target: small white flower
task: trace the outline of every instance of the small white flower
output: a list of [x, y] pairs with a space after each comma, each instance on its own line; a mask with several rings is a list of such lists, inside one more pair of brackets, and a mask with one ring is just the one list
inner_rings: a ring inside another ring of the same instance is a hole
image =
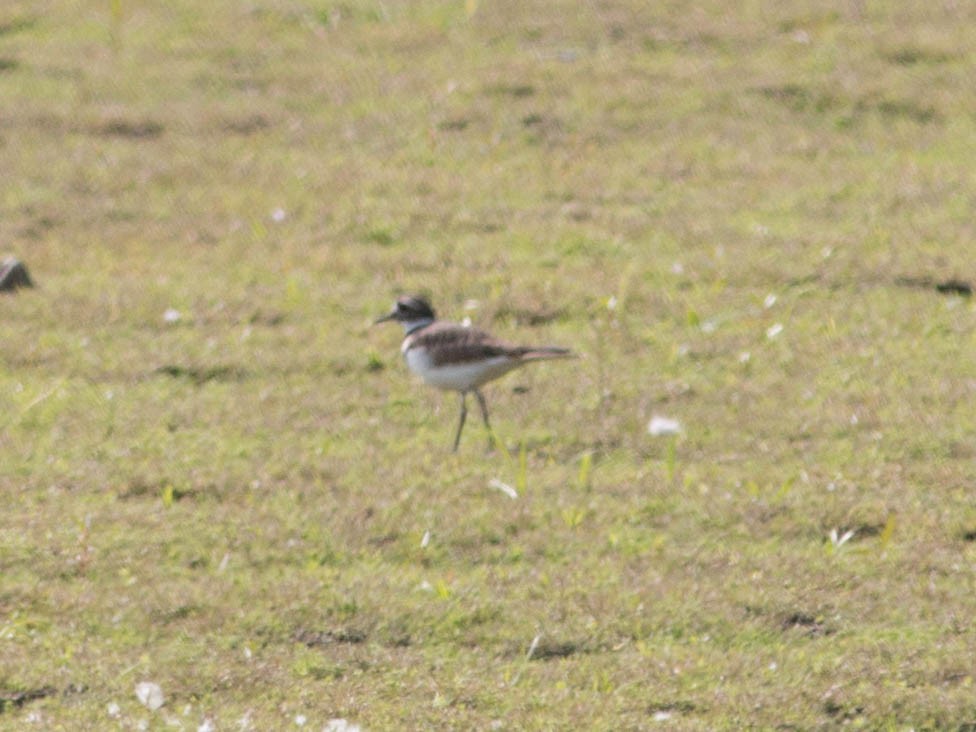
[[783, 325], [780, 323], [775, 323], [766, 330], [766, 335], [767, 339], [773, 339], [777, 337], [783, 330]]
[[616, 309], [618, 302], [616, 296], [610, 296], [607, 301], [606, 306], [608, 310], [612, 312]]
[[174, 324], [180, 321], [182, 317], [181, 313], [177, 310], [173, 308], [168, 308], [164, 311], [163, 318], [164, 322], [168, 324]]
[[518, 495], [515, 489], [509, 485], [494, 477], [489, 483], [490, 486], [502, 492], [513, 500], [518, 498]]
[[307, 720], [306, 716], [302, 714], [297, 714], [294, 720], [297, 726], [304, 726]]
[[648, 424], [647, 431], [652, 436], [664, 436], [677, 435], [682, 432], [681, 424], [676, 420], [666, 417], [654, 415]]
[[271, 213], [271, 217], [274, 222], [279, 223], [285, 220], [287, 215], [284, 209], [279, 207], [274, 209]]
[[119, 705], [115, 702], [110, 702], [107, 706], [107, 713], [109, 717], [114, 718], [118, 718], [121, 714], [121, 709]]
[[751, 353], [747, 351], [744, 351], [739, 354], [738, 359], [739, 363], [743, 364], [748, 363], [751, 359]]
[[777, 301], [777, 297], [774, 293], [769, 293], [765, 298], [763, 304], [766, 309], [773, 307]]
[[161, 688], [158, 684], [151, 682], [139, 682], [135, 688], [135, 693], [138, 700], [145, 706], [152, 711], [158, 710], [166, 702]]
[[829, 538], [835, 548], [839, 548], [849, 541], [855, 534], [855, 530], [848, 530], [842, 535], [838, 536], [838, 530], [835, 528], [830, 531]]
[[353, 724], [342, 718], [336, 718], [328, 721], [325, 727], [323, 728], [323, 732], [361, 732], [359, 725]]

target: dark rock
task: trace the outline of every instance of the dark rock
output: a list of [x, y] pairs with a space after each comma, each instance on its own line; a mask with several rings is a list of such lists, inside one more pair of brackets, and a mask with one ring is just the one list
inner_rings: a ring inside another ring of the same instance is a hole
[[14, 257], [8, 257], [0, 261], [0, 292], [11, 291], [24, 287], [33, 287], [34, 284], [24, 264], [19, 260]]
[[967, 282], [957, 279], [950, 279], [936, 284], [936, 290], [941, 293], [946, 294], [956, 294], [967, 297], [971, 296], [973, 292], [972, 286]]
[[954, 295], [969, 297], [973, 295], [973, 286], [967, 281], [956, 278], [952, 278], [940, 281], [927, 277], [898, 277], [895, 281], [900, 286], [925, 289], [933, 289], [941, 294]]

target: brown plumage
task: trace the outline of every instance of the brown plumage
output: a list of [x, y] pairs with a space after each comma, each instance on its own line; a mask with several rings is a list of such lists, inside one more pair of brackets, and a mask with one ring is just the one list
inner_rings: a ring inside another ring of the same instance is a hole
[[466, 394], [472, 391], [478, 400], [491, 445], [494, 438], [489, 421], [487, 405], [480, 386], [532, 361], [574, 357], [567, 348], [544, 346], [516, 346], [496, 339], [484, 331], [454, 323], [438, 321], [432, 308], [424, 298], [416, 296], [400, 296], [390, 313], [378, 319], [377, 323], [394, 320], [402, 324], [406, 333], [401, 350], [409, 368], [431, 385], [441, 389], [457, 391], [461, 397], [460, 419], [454, 442], [454, 451], [457, 449], [466, 417]]
[[516, 346], [499, 340], [482, 330], [442, 321], [436, 321], [406, 336], [403, 346], [404, 352], [413, 348], [425, 348], [430, 355], [431, 365], [435, 367], [447, 364], [468, 363], [502, 356], [521, 361], [526, 361], [568, 357], [572, 355], [569, 349], [557, 347], [538, 347]]

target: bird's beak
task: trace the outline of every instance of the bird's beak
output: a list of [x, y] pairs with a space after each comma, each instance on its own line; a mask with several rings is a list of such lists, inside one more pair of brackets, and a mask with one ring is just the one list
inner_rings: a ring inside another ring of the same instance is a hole
[[373, 324], [374, 326], [381, 323], [389, 321], [394, 320], [396, 316], [396, 310], [394, 310], [389, 313], [377, 319]]

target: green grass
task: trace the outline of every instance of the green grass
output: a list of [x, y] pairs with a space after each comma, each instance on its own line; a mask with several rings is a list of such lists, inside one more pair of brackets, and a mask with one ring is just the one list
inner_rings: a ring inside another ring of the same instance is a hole
[[[252, 728], [319, 728], [339, 716], [367, 729], [713, 729], [770, 728], [969, 729], [976, 721], [973, 683], [976, 508], [973, 503], [976, 361], [973, 302], [934, 289], [949, 278], [973, 279], [972, 170], [976, 167], [975, 12], [964, 3], [727, 3], [315, 2], [12, 2], [0, 8], [0, 243], [26, 261], [39, 287], [0, 299], [0, 728], [89, 729]], [[493, 421], [504, 448], [487, 455], [477, 418], [450, 455], [457, 398], [416, 385], [400, 361], [396, 328], [367, 328], [398, 292], [426, 291], [444, 316], [471, 320], [513, 340], [573, 345], [582, 359], [527, 368], [488, 388]], [[167, 704], [151, 713], [134, 696], [139, 681], [160, 683]], [[680, 437], [650, 437], [645, 427], [655, 413], [681, 421]], [[491, 485], [494, 479], [517, 489], [515, 500]]]

